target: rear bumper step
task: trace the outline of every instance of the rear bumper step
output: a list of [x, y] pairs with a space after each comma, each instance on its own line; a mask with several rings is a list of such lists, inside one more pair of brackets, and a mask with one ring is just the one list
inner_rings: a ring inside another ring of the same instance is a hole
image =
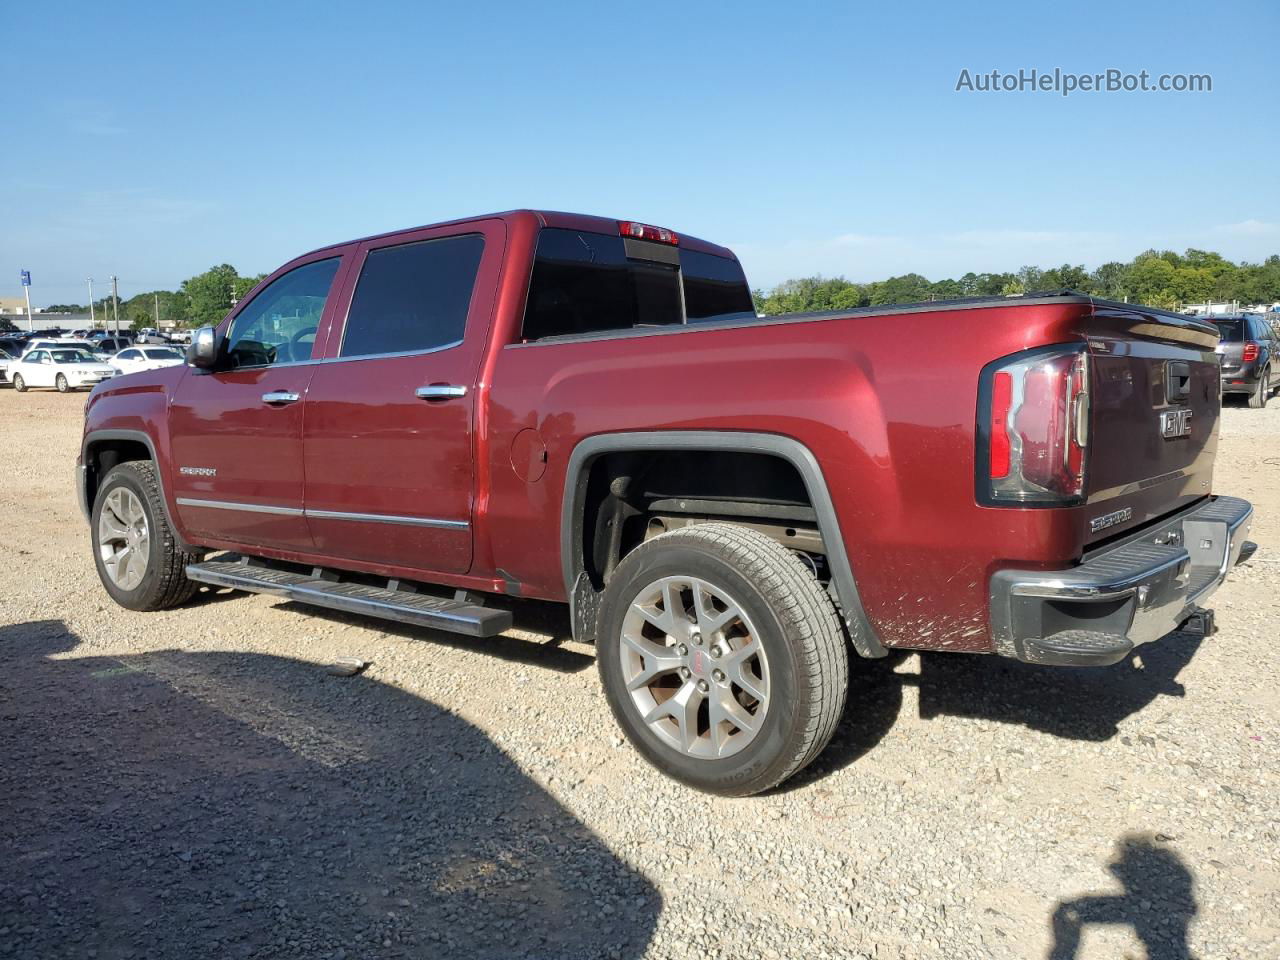
[[299, 602], [357, 614], [361, 614], [474, 637], [491, 637], [511, 628], [513, 620], [509, 611], [488, 608], [462, 600], [453, 600], [353, 583], [343, 583], [304, 574], [236, 561], [219, 560], [190, 564], [185, 568], [188, 579], [210, 585], [278, 596]]
[[997, 652], [1026, 662], [1080, 666], [1116, 664], [1138, 646], [1186, 626], [1202, 634], [1212, 630], [1212, 613], [1199, 608], [1225, 579], [1232, 566], [1253, 551], [1247, 541], [1253, 510], [1249, 502], [1233, 497], [1214, 497], [1169, 521], [1155, 526], [1148, 534], [1105, 551], [1072, 568], [1053, 571], [1002, 570], [992, 576], [990, 601], [993, 635]]

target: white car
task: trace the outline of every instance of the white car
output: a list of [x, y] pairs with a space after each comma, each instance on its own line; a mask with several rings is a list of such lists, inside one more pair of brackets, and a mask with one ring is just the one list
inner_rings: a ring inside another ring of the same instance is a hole
[[185, 354], [181, 351], [173, 347], [135, 346], [120, 351], [110, 361], [120, 374], [125, 374], [177, 365], [185, 363]]
[[85, 350], [70, 348], [39, 348], [26, 352], [19, 360], [8, 363], [7, 375], [17, 392], [23, 392], [32, 387], [51, 387], [65, 393], [75, 389], [92, 386], [116, 375], [115, 368], [96, 359]]
[[100, 343], [85, 340], [65, 339], [35, 339], [27, 342], [23, 352], [23, 356], [37, 349], [74, 349], [81, 350], [90, 354], [96, 359], [104, 361], [108, 360], [117, 350], [122, 348], [124, 344], [106, 352]]

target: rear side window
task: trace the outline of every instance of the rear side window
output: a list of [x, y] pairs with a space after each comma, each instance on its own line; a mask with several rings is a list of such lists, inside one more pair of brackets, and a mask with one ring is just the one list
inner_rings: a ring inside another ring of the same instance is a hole
[[463, 339], [466, 319], [483, 250], [483, 236], [473, 234], [425, 241], [374, 250], [368, 254], [353, 297], [340, 353], [341, 357], [353, 357], [421, 352], [457, 344]]
[[683, 281], [687, 320], [691, 323], [730, 319], [754, 319], [756, 315], [753, 301], [740, 264], [732, 259], [690, 250], [681, 251], [680, 262]]
[[530, 284], [522, 334], [524, 340], [634, 328], [670, 326], [716, 319], [755, 317], [749, 291], [739, 263], [732, 259], [676, 248], [658, 248], [671, 262], [629, 257], [622, 236], [547, 227], [540, 232]]

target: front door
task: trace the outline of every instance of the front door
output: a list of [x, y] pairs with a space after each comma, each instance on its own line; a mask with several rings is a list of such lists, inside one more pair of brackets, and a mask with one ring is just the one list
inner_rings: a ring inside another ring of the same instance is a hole
[[474, 389], [490, 316], [503, 245], [502, 223], [487, 221], [464, 228], [436, 228], [364, 244], [355, 256], [359, 271], [345, 324], [336, 322], [310, 385], [304, 434], [307, 521], [319, 554], [417, 571], [459, 573], [469, 570], [472, 554], [471, 529]]
[[177, 387], [170, 411], [172, 482], [181, 522], [195, 539], [305, 550], [312, 546], [303, 511], [302, 427], [304, 400], [315, 369], [311, 354], [330, 309], [330, 296], [343, 261], [342, 252], [328, 251], [289, 265], [228, 319], [224, 352], [216, 371], [189, 370]]

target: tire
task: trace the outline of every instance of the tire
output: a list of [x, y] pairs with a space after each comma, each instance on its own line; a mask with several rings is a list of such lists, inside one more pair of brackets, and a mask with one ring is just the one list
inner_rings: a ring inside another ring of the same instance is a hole
[[[182, 549], [169, 524], [154, 463], [147, 461], [130, 461], [114, 467], [106, 476], [97, 491], [91, 518], [91, 537], [94, 560], [103, 585], [112, 599], [125, 608], [142, 611], [169, 609], [188, 600], [199, 586], [185, 577], [186, 564], [197, 561], [199, 555]], [[120, 507], [136, 505], [145, 524], [145, 544], [136, 534], [138, 526], [128, 522], [130, 510]], [[133, 551], [125, 561], [114, 559], [125, 555], [120, 552], [126, 544]], [[122, 529], [125, 533], [118, 540], [112, 539], [110, 528]], [[146, 561], [139, 571], [139, 557]], [[110, 515], [104, 526], [104, 510]], [[110, 554], [114, 560], [108, 561], [103, 554]]]
[[64, 374], [58, 374], [55, 383], [57, 391], [64, 394], [70, 391], [70, 387], [66, 377]]
[[13, 377], [13, 385], [16, 392], [21, 393], [25, 392], [28, 388], [23, 377], [19, 374], [15, 374]]
[[1248, 407], [1255, 409], [1260, 409], [1266, 407], [1270, 394], [1270, 371], [1265, 369], [1260, 374], [1257, 386], [1248, 396]]
[[[825, 589], [794, 554], [764, 534], [728, 523], [704, 523], [668, 532], [639, 546], [621, 561], [603, 593], [597, 636], [597, 660], [604, 690], [614, 716], [636, 749], [656, 768], [695, 789], [727, 796], [747, 796], [774, 787], [810, 763], [830, 741], [844, 708], [848, 681], [848, 648], [838, 616]], [[703, 638], [698, 622], [713, 626]], [[662, 597], [661, 605], [647, 603], [648, 597]]]

